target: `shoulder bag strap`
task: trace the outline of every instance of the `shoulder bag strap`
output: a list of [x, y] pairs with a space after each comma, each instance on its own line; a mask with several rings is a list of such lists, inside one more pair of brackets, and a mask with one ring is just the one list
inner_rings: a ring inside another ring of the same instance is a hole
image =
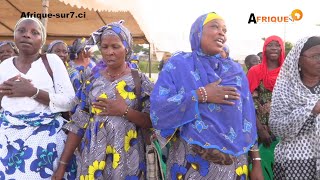
[[47, 71], [52, 79], [52, 81], [54, 81], [53, 77], [53, 73], [48, 61], [46, 54], [41, 54], [41, 58], [45, 66]]
[[135, 87], [134, 89], [136, 97], [137, 97], [138, 105], [138, 110], [141, 111], [142, 109], [141, 94], [141, 79], [137, 70], [133, 69], [131, 69], [131, 72], [133, 79]]

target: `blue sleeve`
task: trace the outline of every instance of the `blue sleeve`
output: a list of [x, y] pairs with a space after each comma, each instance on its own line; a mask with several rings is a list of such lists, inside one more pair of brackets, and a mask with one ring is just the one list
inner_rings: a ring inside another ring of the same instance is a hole
[[186, 91], [184, 86], [180, 86], [179, 84], [184, 84], [186, 83], [181, 83], [182, 79], [179, 79], [179, 70], [182, 67], [175, 68], [172, 63], [168, 62], [163, 69], [160, 74], [150, 98], [151, 102], [151, 109], [150, 114], [153, 125], [153, 127], [159, 130], [170, 132], [174, 132], [171, 130], [182, 126], [199, 118], [200, 114], [198, 108], [198, 97], [196, 93], [196, 90]]

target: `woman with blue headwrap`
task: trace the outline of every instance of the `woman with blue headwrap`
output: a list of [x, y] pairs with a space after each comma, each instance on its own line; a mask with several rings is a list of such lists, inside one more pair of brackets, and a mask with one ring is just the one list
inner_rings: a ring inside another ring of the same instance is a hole
[[77, 178], [82, 179], [112, 179], [116, 180], [133, 179], [145, 179], [146, 164], [145, 159], [145, 149], [142, 137], [141, 128], [147, 128], [151, 127], [151, 123], [149, 115], [149, 106], [150, 108], [149, 96], [153, 88], [152, 82], [142, 73], [136, 74], [140, 76], [141, 90], [140, 100], [138, 95], [134, 92], [136, 88], [133, 75], [126, 61], [130, 59], [132, 52], [132, 37], [127, 28], [123, 26], [122, 21], [118, 23], [111, 23], [102, 27], [92, 34], [88, 42], [89, 45], [97, 44], [101, 52], [105, 65], [90, 77], [87, 80], [78, 95], [79, 101], [75, 112], [72, 116], [72, 121], [64, 126], [69, 132], [64, 152], [61, 158], [61, 163], [53, 179], [58, 179], [60, 180], [65, 170], [65, 164], [69, 161], [72, 154], [78, 146], [77, 153], [78, 173]]
[[77, 38], [73, 43], [69, 50], [70, 52], [70, 62], [69, 66], [71, 67], [69, 74], [71, 81], [74, 87], [75, 91], [79, 90], [79, 89], [88, 76], [90, 76], [92, 72], [92, 68], [95, 67], [96, 63], [92, 60], [90, 59], [88, 49], [91, 46], [87, 46], [87, 42], [86, 38]]
[[229, 58], [221, 58], [217, 56], [223, 49], [226, 38], [226, 27], [222, 18], [215, 13], [209, 13], [201, 16], [193, 23], [190, 34], [190, 40], [192, 52], [180, 52], [173, 55], [165, 65], [160, 74], [151, 97], [151, 121], [162, 146], [171, 141], [171, 145], [167, 161], [167, 179], [204, 179], [225, 180], [246, 179], [248, 175], [248, 151], [254, 166], [251, 175], [251, 179], [263, 179], [261, 170], [259, 153], [256, 143], [257, 137], [255, 111], [246, 76], [240, 65]]

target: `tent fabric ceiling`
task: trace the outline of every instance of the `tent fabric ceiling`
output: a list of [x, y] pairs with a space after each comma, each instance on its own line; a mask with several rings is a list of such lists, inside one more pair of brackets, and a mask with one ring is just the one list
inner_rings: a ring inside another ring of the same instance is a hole
[[[88, 9], [73, 7], [57, 0], [49, 0], [49, 13], [67, 13], [74, 12], [74, 18], [53, 18], [48, 18], [47, 29], [47, 44], [54, 40], [60, 39], [65, 41], [70, 45], [74, 39], [80, 37], [88, 37], [93, 32], [105, 24], [123, 19], [125, 22], [125, 26], [131, 31], [135, 44], [144, 44], [149, 43], [144, 33], [139, 26], [137, 22], [129, 11], [119, 11], [115, 12], [107, 11], [100, 12], [96, 11], [91, 11]], [[40, 0], [2, 0], [0, 8], [0, 41], [13, 39], [13, 30], [16, 23], [21, 16], [23, 12], [38, 13], [42, 12], [42, 4]], [[85, 18], [75, 18], [78, 13], [85, 13]]]
[[79, 8], [87, 8], [91, 10], [98, 11], [107, 11], [105, 10], [112, 11], [117, 11], [115, 12], [122, 11], [126, 11], [130, 10], [131, 6], [132, 0], [120, 0], [122, 1], [116, 0], [58, 0], [64, 2], [67, 4], [70, 4], [71, 6], [75, 6]]

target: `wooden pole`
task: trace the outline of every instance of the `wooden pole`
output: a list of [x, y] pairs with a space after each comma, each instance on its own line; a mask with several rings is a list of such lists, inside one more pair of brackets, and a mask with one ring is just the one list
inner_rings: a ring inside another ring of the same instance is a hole
[[149, 78], [151, 78], [151, 51], [152, 53], [151, 49], [150, 42], [149, 45]]
[[[44, 14], [48, 14], [49, 2], [49, 0], [42, 0], [42, 13]], [[48, 18], [41, 18], [41, 21], [47, 31], [47, 26]]]

